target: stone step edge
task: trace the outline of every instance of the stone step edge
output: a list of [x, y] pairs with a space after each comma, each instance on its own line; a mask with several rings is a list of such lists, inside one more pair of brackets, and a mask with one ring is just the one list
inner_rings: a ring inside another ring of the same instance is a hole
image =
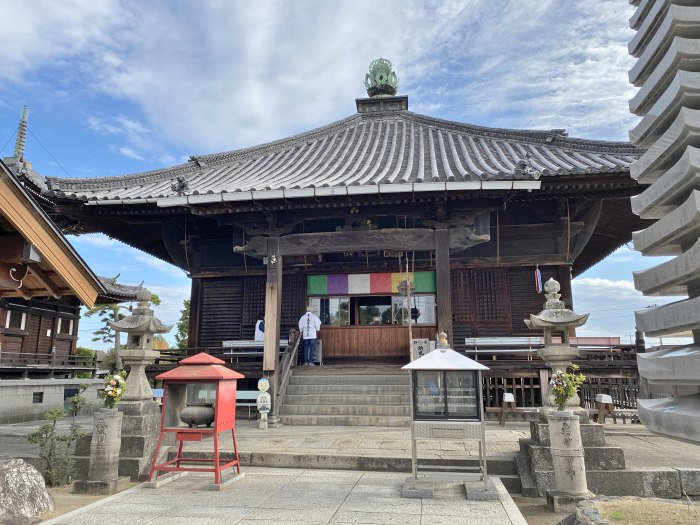
[[[405, 472], [410, 473], [412, 468], [412, 461], [410, 457], [372, 456], [365, 456], [295, 452], [255, 452], [239, 452], [239, 458], [241, 466], [249, 466], [279, 468], [306, 468], [348, 470], [382, 471], [387, 472]], [[490, 475], [501, 477], [517, 477], [513, 455], [487, 457], [487, 469]], [[478, 464], [478, 459], [460, 460], [455, 460], [440, 458], [430, 458], [430, 463], [446, 466], [461, 465], [470, 466]], [[194, 459], [209, 459], [213, 458], [213, 452], [196, 450], [188, 452], [187, 457]], [[220, 452], [220, 459], [230, 460], [234, 456], [231, 451]], [[174, 459], [177, 447], [171, 447], [168, 451], [168, 458]], [[426, 461], [425, 457], [420, 460]]]

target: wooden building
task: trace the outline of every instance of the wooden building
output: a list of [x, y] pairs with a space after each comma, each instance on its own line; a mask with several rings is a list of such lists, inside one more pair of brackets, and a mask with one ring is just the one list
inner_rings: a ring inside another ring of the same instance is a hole
[[84, 363], [76, 361], [76, 352], [81, 306], [134, 300], [136, 288], [117, 284], [115, 279], [98, 278], [81, 258], [47, 214], [54, 205], [38, 191], [36, 182], [41, 180], [23, 156], [23, 138], [27, 115], [24, 111], [15, 156], [0, 161], [0, 378], [23, 377], [40, 377], [70, 374], [76, 369], [91, 368], [92, 362]]
[[[466, 337], [531, 335], [522, 320], [541, 309], [543, 300], [535, 291], [534, 269], [559, 280], [567, 303], [571, 297], [570, 280], [626, 242], [646, 223], [631, 213], [629, 197], [641, 191], [629, 174], [629, 166], [642, 152], [629, 144], [571, 138], [562, 130], [515, 130], [488, 128], [433, 118], [408, 111], [407, 96], [384, 95], [356, 100], [357, 112], [345, 119], [296, 136], [237, 151], [193, 157], [186, 164], [127, 176], [74, 179], [49, 177], [37, 183], [37, 191], [54, 203], [55, 220], [76, 233], [100, 231], [185, 270], [192, 278], [189, 346], [220, 347], [223, 341], [252, 339], [255, 320], [262, 309], [266, 312], [265, 370], [274, 370], [277, 339], [295, 327], [308, 302], [313, 305], [325, 324], [320, 332], [325, 360], [407, 359], [409, 354], [409, 317], [413, 317], [412, 336], [434, 338], [438, 330], [446, 331], [454, 348], [461, 349]], [[398, 285], [407, 279], [415, 285], [410, 298], [401, 294]]]

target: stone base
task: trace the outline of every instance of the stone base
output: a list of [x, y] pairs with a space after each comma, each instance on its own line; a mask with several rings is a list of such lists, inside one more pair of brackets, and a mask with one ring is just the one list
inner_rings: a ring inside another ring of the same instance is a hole
[[97, 481], [79, 480], [74, 482], [73, 488], [73, 492], [77, 494], [102, 495], [111, 495], [120, 492], [129, 488], [130, 480], [128, 477], [120, 477], [106, 481]]
[[[226, 488], [230, 485], [244, 478], [246, 473], [239, 473], [234, 473], [233, 477], [224, 481], [223, 480], [218, 484], [214, 483], [204, 486], [204, 490], [221, 491]], [[222, 479], [224, 474], [222, 473]]]
[[469, 501], [496, 501], [500, 500], [499, 493], [491, 479], [489, 478], [487, 482], [487, 486], [485, 488], [483, 481], [473, 481], [465, 482], [464, 485], [466, 492], [466, 499]]
[[546, 496], [548, 510], [551, 512], [574, 512], [580, 501], [594, 498], [596, 495], [590, 492], [580, 495], [575, 495], [567, 494], [555, 491], [547, 491]]
[[122, 441], [120, 453], [119, 474], [130, 477], [132, 481], [143, 481], [147, 479], [149, 472], [152, 458], [159, 434], [161, 414], [157, 402], [149, 400], [121, 402], [118, 409], [123, 413], [122, 434]]
[[[461, 480], [457, 477], [443, 478], [436, 478], [428, 477], [415, 480], [412, 476], [407, 478], [401, 490], [401, 497], [405, 498], [424, 499], [451, 499], [463, 498], [466, 492], [466, 499], [470, 501], [496, 501], [500, 499], [499, 492], [490, 478], [485, 485], [483, 480], [478, 479], [467, 481]], [[480, 476], [472, 476], [477, 478]]]
[[143, 483], [143, 488], [156, 489], [164, 485], [168, 484], [189, 474], [186, 470], [185, 472], [169, 472], [164, 475], [157, 477], [152, 481], [147, 481]]
[[[588, 412], [586, 409], [579, 407], [567, 407], [566, 410], [571, 410], [574, 415], [578, 416], [581, 424], [590, 424], [590, 417]], [[540, 422], [546, 423], [548, 421], [547, 416], [554, 412], [558, 412], [558, 409], [555, 407], [546, 406], [548, 407], [540, 407], [538, 414]]]
[[268, 423], [268, 427], [271, 428], [279, 428], [283, 426], [283, 424], [279, 416], [273, 415], [274, 416], [269, 416], [267, 421]]

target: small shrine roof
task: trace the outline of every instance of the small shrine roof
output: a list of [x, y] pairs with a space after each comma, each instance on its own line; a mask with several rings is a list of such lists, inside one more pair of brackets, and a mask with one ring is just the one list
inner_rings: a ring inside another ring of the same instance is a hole
[[200, 353], [182, 360], [179, 366], [156, 376], [156, 379], [163, 380], [226, 380], [241, 379], [245, 377], [244, 375], [226, 367], [224, 361], [205, 353]]
[[450, 348], [438, 348], [402, 367], [402, 369], [409, 370], [490, 370], [484, 365], [461, 354]]
[[401, 109], [362, 112], [311, 131], [263, 145], [222, 153], [191, 157], [188, 163], [167, 168], [124, 176], [91, 178], [65, 178], [47, 177], [41, 185], [45, 197], [76, 199], [91, 204], [139, 204], [154, 203], [162, 207], [220, 202], [424, 191], [498, 189], [538, 189], [540, 178], [571, 176], [586, 177], [602, 173], [617, 173], [629, 177], [629, 167], [643, 152], [629, 144], [571, 138], [562, 130], [516, 130], [485, 127], [433, 118]]

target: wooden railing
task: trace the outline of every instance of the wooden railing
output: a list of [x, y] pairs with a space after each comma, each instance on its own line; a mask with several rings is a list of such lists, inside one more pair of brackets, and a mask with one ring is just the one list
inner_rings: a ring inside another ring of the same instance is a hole
[[97, 365], [95, 356], [68, 355], [52, 353], [46, 353], [40, 354], [28, 352], [11, 352], [0, 350], [0, 364], [16, 367], [31, 366], [58, 367], [78, 369], [95, 370]]
[[279, 379], [275, 395], [274, 412], [279, 414], [279, 409], [291, 375], [291, 371], [297, 362], [298, 350], [301, 339], [299, 331], [296, 331], [289, 334], [289, 341], [285, 351], [279, 363], [278, 374]]

